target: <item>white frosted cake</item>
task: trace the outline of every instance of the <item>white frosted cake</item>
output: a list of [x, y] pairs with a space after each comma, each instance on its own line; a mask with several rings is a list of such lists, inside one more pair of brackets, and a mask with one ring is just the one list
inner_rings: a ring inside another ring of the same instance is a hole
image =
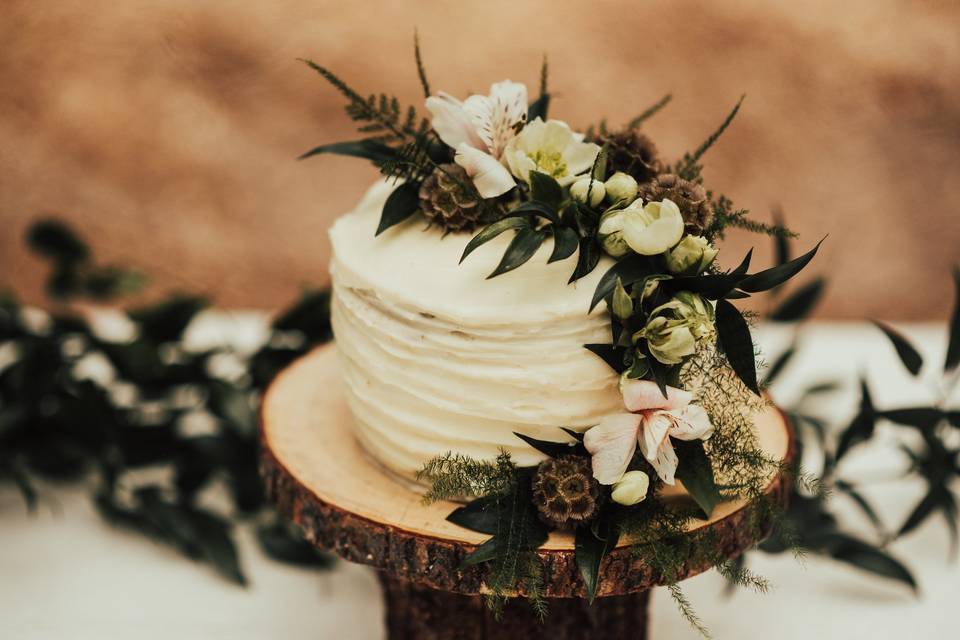
[[461, 264], [457, 264], [471, 234], [444, 234], [438, 229], [425, 230], [425, 220], [416, 216], [375, 236], [383, 205], [394, 184], [374, 184], [355, 210], [338, 219], [330, 232], [333, 251], [331, 270], [333, 289], [332, 318], [348, 401], [355, 419], [357, 437], [373, 458], [398, 475], [411, 480], [426, 461], [451, 450], [478, 459], [492, 459], [504, 448], [520, 466], [534, 464], [543, 457], [512, 434], [516, 431], [542, 440], [565, 440], [559, 425], [583, 430], [623, 407], [617, 376], [603, 361], [584, 348], [584, 344], [609, 342], [609, 317], [601, 307], [588, 315], [589, 302], [605, 264], [574, 284], [566, 285], [576, 257], [547, 264], [553, 242], [547, 241], [523, 268], [487, 281], [486, 277], [499, 262], [512, 234], [504, 234], [476, 250]]

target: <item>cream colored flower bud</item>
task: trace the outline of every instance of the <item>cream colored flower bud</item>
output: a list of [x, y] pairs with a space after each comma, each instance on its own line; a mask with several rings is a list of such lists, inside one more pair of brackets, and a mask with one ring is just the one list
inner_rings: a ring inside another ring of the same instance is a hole
[[698, 236], [692, 236], [688, 235], [682, 239], [680, 243], [666, 254], [666, 263], [670, 272], [675, 274], [694, 275], [701, 273], [710, 265], [719, 252], [709, 244], [705, 238]]
[[649, 202], [640, 209], [639, 200], [627, 207], [624, 225], [624, 238], [632, 250], [641, 255], [658, 255], [670, 249], [680, 241], [684, 230], [684, 222], [678, 206], [669, 199], [664, 199], [660, 202]]
[[614, 502], [626, 506], [631, 506], [643, 501], [646, 497], [649, 489], [649, 477], [644, 471], [634, 470], [625, 473], [618, 482], [614, 483], [612, 488], [611, 497]]
[[630, 252], [630, 249], [623, 237], [624, 210], [615, 210], [606, 212], [601, 218], [598, 230], [598, 237], [605, 252], [615, 258], [619, 258]]
[[614, 315], [621, 320], [625, 320], [633, 315], [633, 300], [618, 278], [613, 293], [611, 303], [611, 309]]
[[605, 182], [606, 196], [607, 200], [612, 203], [616, 203], [620, 202], [626, 204], [632, 202], [636, 199], [638, 191], [638, 185], [636, 180], [631, 176], [623, 172], [616, 172]]
[[571, 185], [570, 189], [571, 197], [580, 202], [586, 204], [589, 196], [589, 204], [592, 208], [598, 206], [603, 200], [606, 194], [604, 183], [589, 177], [584, 177], [579, 179]]

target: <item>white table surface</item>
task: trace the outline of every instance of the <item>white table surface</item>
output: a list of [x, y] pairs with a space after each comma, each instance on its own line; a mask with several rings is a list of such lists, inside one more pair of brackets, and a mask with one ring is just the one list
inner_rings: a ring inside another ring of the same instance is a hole
[[[34, 515], [27, 514], [16, 490], [0, 487], [0, 639], [226, 638], [341, 639], [373, 640], [382, 637], [383, 606], [374, 574], [366, 568], [341, 562], [330, 572], [287, 567], [263, 557], [249, 527], [240, 528], [238, 538], [249, 586], [242, 588], [226, 583], [208, 569], [138, 535], [112, 529], [97, 516], [84, 487], [43, 486], [43, 504]], [[775, 583], [767, 596], [741, 590], [729, 598], [723, 597], [723, 580], [712, 572], [687, 581], [683, 587], [716, 638], [828, 638], [859, 639], [960, 637], [957, 597], [960, 592], [960, 562], [948, 559], [948, 536], [942, 522], [932, 521], [890, 549], [913, 569], [921, 586], [918, 598], [899, 585], [831, 561], [809, 556], [802, 565], [789, 554], [774, 557], [753, 552], [749, 566]], [[811, 324], [800, 334], [804, 347], [775, 389], [778, 400], [788, 404], [798, 391], [797, 381], [810, 382], [828, 377], [845, 381], [846, 388], [824, 407], [835, 415], [849, 415], [855, 402], [853, 386], [857, 372], [866, 370], [878, 408], [904, 406], [933, 398], [929, 384], [909, 379], [880, 333], [868, 324]], [[921, 483], [888, 480], [905, 464], [896, 451], [896, 431], [882, 427], [875, 444], [855, 450], [845, 466], [848, 476], [878, 479], [866, 491], [890, 527], [897, 527], [924, 491]], [[651, 638], [699, 638], [678, 614], [668, 594], [657, 589], [651, 603]], [[930, 362], [920, 378], [929, 381], [939, 371], [946, 346], [944, 325], [911, 325], [902, 327]], [[834, 498], [841, 518], [857, 531], [868, 535], [871, 527], [842, 495]], [[789, 338], [783, 328], [761, 327], [756, 336], [762, 345], [774, 350]], [[204, 335], [218, 337], [225, 327], [223, 318], [208, 321]]]

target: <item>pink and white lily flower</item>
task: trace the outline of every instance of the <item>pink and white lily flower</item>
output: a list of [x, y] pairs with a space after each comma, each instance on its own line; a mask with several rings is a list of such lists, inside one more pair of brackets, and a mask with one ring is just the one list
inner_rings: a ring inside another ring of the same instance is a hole
[[507, 144], [525, 124], [527, 115], [527, 90], [524, 84], [507, 81], [492, 84], [489, 95], [472, 95], [462, 102], [443, 92], [426, 98], [426, 107], [432, 114], [432, 126], [442, 141], [456, 150], [455, 162], [465, 169], [482, 197], [487, 198], [499, 196], [513, 188], [517, 184], [508, 170], [500, 161]]
[[644, 380], [624, 380], [621, 386], [625, 406], [631, 413], [614, 414], [605, 418], [585, 433], [583, 443], [591, 455], [594, 478], [603, 485], [611, 485], [619, 481], [627, 469], [638, 446], [641, 452], [666, 484], [673, 485], [678, 460], [670, 438], [683, 440], [708, 439], [713, 431], [713, 426], [705, 410], [700, 406], [690, 404], [693, 396], [689, 392], [668, 386], [666, 398], [655, 382]]

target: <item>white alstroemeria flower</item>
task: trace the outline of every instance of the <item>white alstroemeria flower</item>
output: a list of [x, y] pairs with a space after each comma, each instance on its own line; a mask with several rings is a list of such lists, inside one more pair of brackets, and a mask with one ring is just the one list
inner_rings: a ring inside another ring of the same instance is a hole
[[660, 202], [650, 202], [645, 205], [638, 199], [625, 209], [623, 236], [626, 242], [634, 252], [643, 255], [658, 255], [670, 249], [681, 240], [684, 230], [684, 222], [678, 206], [669, 199], [664, 199]]
[[515, 177], [528, 182], [530, 171], [538, 171], [551, 176], [564, 186], [570, 185], [580, 177], [590, 171], [600, 150], [599, 145], [583, 142], [584, 134], [574, 133], [566, 123], [558, 120], [543, 121], [538, 118], [528, 124], [507, 145], [503, 155], [503, 160]]
[[655, 383], [647, 380], [627, 380], [621, 384], [626, 408], [633, 412], [608, 416], [585, 433], [583, 443], [591, 455], [594, 478], [603, 485], [613, 485], [623, 478], [637, 447], [666, 484], [674, 485], [678, 459], [671, 443], [671, 438], [682, 440], [708, 439], [714, 430], [705, 409], [689, 403], [692, 397], [690, 393], [673, 387], [667, 387], [668, 394], [665, 398]]
[[499, 161], [506, 147], [526, 121], [527, 107], [527, 91], [525, 85], [508, 81], [492, 84], [489, 96], [473, 95], [462, 102], [443, 92], [427, 98], [426, 106], [433, 116], [432, 126], [442, 141], [456, 150], [455, 162], [465, 169], [482, 197], [489, 198], [501, 195], [516, 185], [508, 170]]

